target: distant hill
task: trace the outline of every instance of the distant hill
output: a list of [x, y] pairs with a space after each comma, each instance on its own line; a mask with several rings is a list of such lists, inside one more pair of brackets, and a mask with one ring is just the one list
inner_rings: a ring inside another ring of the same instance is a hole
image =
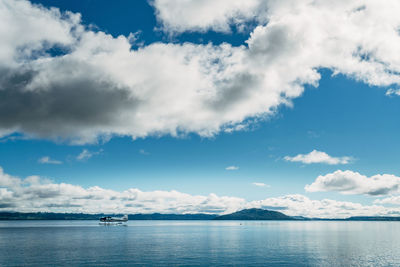
[[97, 220], [101, 217], [105, 216], [105, 214], [93, 214], [73, 213], [51, 213], [43, 212], [31, 213], [9, 212], [0, 212], [0, 220]]
[[154, 213], [152, 214], [133, 214], [128, 216], [129, 220], [211, 220], [218, 216], [219, 215], [203, 214], [166, 214]]
[[[252, 209], [247, 209], [221, 216], [209, 214], [163, 214], [159, 213], [145, 214], [132, 214], [128, 215], [129, 220], [293, 220], [336, 221], [400, 221], [400, 217], [378, 216], [356, 216], [343, 219], [309, 218], [298, 216], [288, 216], [280, 212], [254, 208]], [[95, 214], [73, 213], [51, 213], [43, 212], [31, 213], [9, 212], [0, 212], [0, 220], [99, 220], [100, 217], [109, 216], [122, 216], [122, 214]]]
[[400, 221], [400, 217], [396, 217], [382, 216], [356, 216], [352, 217], [345, 219], [347, 221]]
[[288, 216], [280, 212], [261, 209], [251, 208], [253, 209], [247, 209], [236, 212], [229, 214], [216, 217], [214, 220], [296, 220], [296, 218]]
[[[44, 213], [40, 212], [36, 213], [30, 213], [8, 212], [0, 212], [0, 220], [97, 220], [101, 217], [108, 216], [122, 216], [122, 214], [94, 214], [72, 213]], [[218, 215], [202, 214], [166, 214], [154, 213], [152, 214], [134, 214], [128, 215], [129, 220], [210, 220], [216, 217]]]

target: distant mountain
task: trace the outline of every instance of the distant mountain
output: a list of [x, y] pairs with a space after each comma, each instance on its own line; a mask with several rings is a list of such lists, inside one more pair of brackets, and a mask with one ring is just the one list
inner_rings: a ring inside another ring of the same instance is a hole
[[133, 214], [128, 216], [130, 221], [131, 220], [211, 220], [218, 216], [219, 215], [203, 214], [166, 214], [154, 213], [152, 214]]
[[73, 213], [51, 213], [43, 212], [31, 213], [9, 212], [0, 212], [0, 220], [97, 220], [101, 217], [105, 216], [105, 214], [93, 214]]
[[229, 214], [216, 217], [214, 220], [296, 220], [296, 218], [291, 217], [284, 214], [280, 212], [261, 209], [251, 208], [253, 209], [247, 209], [236, 212]]
[[[359, 216], [342, 219], [310, 218], [299, 216], [288, 216], [280, 212], [254, 208], [252, 209], [247, 209], [221, 216], [209, 214], [163, 214], [159, 213], [145, 214], [132, 214], [128, 215], [129, 220], [296, 220], [333, 221], [400, 221], [400, 217], [376, 216]], [[43, 212], [31, 213], [9, 212], [0, 212], [0, 220], [99, 220], [100, 217], [109, 216], [122, 216], [122, 214], [95, 214], [73, 213], [51, 213]]]
[[351, 217], [344, 220], [348, 221], [400, 221], [400, 217], [381, 216], [355, 216], [353, 217]]
[[[97, 220], [101, 217], [108, 216], [122, 216], [122, 214], [94, 214], [72, 213], [45, 213], [40, 212], [36, 213], [30, 213], [8, 212], [0, 212], [0, 220]], [[129, 220], [209, 220], [213, 219], [218, 215], [202, 214], [166, 214], [154, 213], [152, 214], [134, 214], [128, 215]]]

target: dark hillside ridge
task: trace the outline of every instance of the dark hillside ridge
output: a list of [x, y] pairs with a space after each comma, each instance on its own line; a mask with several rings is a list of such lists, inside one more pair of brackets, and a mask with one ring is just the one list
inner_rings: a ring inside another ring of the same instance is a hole
[[253, 209], [247, 209], [232, 213], [216, 217], [214, 220], [297, 220], [296, 218], [288, 216], [280, 212], [261, 209], [251, 208]]
[[[111, 216], [123, 216], [123, 214], [94, 214], [72, 213], [44, 213], [40, 212], [36, 213], [30, 213], [8, 212], [0, 212], [0, 220], [99, 220], [100, 217]], [[154, 213], [152, 214], [132, 214], [128, 215], [128, 220], [210, 220], [216, 217], [218, 215], [202, 214], [166, 214]]]

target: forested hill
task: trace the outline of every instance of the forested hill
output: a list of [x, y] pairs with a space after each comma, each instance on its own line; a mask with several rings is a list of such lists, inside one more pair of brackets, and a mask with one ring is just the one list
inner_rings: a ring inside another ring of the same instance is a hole
[[252, 209], [247, 209], [232, 213], [216, 217], [214, 220], [296, 220], [296, 218], [288, 216], [280, 212], [254, 208]]
[[[124, 216], [121, 214], [94, 214], [72, 213], [45, 213], [41, 212], [35, 213], [4, 212], [3, 212], [0, 212], [0, 220], [97, 220], [101, 217], [108, 216], [117, 216], [115, 217]], [[202, 214], [166, 214], [154, 213], [152, 214], [132, 214], [128, 215], [129, 220], [210, 220], [216, 217], [218, 215]]]

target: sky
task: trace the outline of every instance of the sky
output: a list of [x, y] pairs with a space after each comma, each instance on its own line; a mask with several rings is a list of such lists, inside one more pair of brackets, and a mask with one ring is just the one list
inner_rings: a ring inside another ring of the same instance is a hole
[[400, 2], [395, 0], [309, 1], [276, 0], [196, 1], [155, 0], [151, 1], [61, 0], [0, 0], [0, 211], [114, 213], [226, 213], [254, 207], [281, 211], [289, 215], [331, 218], [355, 216], [398, 216], [400, 212], [400, 52]]

